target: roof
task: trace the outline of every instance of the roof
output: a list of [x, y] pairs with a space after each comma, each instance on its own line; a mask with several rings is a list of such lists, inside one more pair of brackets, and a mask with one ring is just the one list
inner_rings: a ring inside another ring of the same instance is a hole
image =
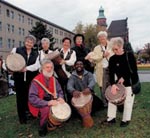
[[11, 4], [12, 3], [7, 2], [4, 0], [0, 0], [0, 2], [6, 5], [19, 11], [32, 17], [44, 22], [45, 23], [46, 23], [53, 26], [68, 32], [74, 34], [74, 33], [68, 30], [67, 29], [57, 25], [49, 21], [37, 16], [26, 11], [18, 7]]
[[103, 10], [102, 5], [99, 10], [99, 17], [98, 15], [97, 19], [106, 19], [105, 15], [104, 14], [104, 8]]
[[119, 37], [128, 35], [127, 18], [128, 19], [127, 17], [126, 19], [118, 20], [116, 20], [112, 21], [108, 29], [108, 36], [109, 38], [114, 37]]

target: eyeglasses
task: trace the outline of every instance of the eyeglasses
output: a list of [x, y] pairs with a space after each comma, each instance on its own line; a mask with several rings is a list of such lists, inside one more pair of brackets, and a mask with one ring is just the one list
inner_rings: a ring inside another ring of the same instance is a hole
[[114, 48], [113, 51], [118, 51], [118, 48]]

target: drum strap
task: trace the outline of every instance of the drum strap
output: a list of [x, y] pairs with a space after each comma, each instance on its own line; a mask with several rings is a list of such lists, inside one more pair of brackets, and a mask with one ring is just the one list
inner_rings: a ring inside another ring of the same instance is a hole
[[35, 79], [33, 80], [36, 82], [43, 88], [45, 92], [46, 92], [54, 97], [54, 99], [57, 99], [56, 90], [56, 83], [54, 78], [53, 77], [54, 85], [54, 93], [53, 93], [46, 88], [41, 82]]

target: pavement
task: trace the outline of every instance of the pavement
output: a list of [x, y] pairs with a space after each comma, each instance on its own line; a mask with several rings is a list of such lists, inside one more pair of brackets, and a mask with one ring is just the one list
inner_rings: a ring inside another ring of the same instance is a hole
[[141, 82], [150, 82], [150, 71], [148, 70], [146, 71], [138, 71], [139, 77]]

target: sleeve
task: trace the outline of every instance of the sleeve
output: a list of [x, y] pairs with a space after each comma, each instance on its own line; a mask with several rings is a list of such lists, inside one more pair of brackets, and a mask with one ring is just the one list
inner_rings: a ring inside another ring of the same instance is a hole
[[11, 52], [9, 53], [16, 53], [17, 48], [13, 48]]
[[98, 62], [102, 60], [103, 58], [103, 53], [99, 51], [101, 50], [98, 50], [98, 46], [97, 45], [94, 49], [93, 53], [90, 58], [96, 62]]
[[38, 86], [34, 83], [36, 82], [32, 82], [29, 90], [29, 102], [34, 106], [38, 108], [40, 108], [48, 105], [48, 101], [46, 101], [42, 99], [39, 98], [38, 93]]
[[35, 63], [26, 67], [27, 70], [33, 72], [33, 71], [37, 71], [40, 67], [41, 65], [40, 66], [39, 56], [38, 56]]
[[89, 72], [88, 79], [89, 84], [88, 82], [88, 88], [90, 88], [90, 90], [94, 91], [94, 87], [96, 82], [95, 81], [93, 74]]
[[74, 87], [74, 82], [75, 84], [74, 78], [75, 77], [71, 76], [68, 81], [67, 85], [67, 89], [70, 94], [74, 93], [72, 92], [76, 90]]
[[113, 58], [110, 58], [109, 63], [109, 71], [110, 83], [111, 85], [115, 84], [115, 77], [114, 66], [113, 62], [114, 63], [112, 59]]
[[57, 95], [58, 99], [59, 97], [64, 98], [64, 94], [62, 89], [58, 81], [55, 79], [56, 81], [56, 87]]
[[73, 66], [76, 60], [76, 53], [77, 52], [73, 51], [69, 60], [66, 60], [66, 64], [69, 66]]

